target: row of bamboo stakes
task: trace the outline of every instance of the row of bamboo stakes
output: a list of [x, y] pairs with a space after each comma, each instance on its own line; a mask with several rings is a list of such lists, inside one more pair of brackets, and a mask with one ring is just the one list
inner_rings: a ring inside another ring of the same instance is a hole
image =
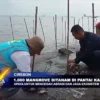
[[[66, 41], [66, 29], [67, 24], [66, 26], [66, 20], [65, 23], [62, 16], [62, 41], [64, 41], [65, 40], [65, 41], [65, 47], [67, 42]], [[53, 17], [54, 26], [55, 38], [55, 47], [57, 50], [57, 15], [54, 16], [56, 17]], [[11, 28], [12, 35], [13, 41], [15, 39], [14, 36], [13, 26], [12, 22], [12, 18], [10, 17], [9, 16]], [[45, 43], [45, 34], [42, 22], [40, 17], [39, 16], [39, 20], [42, 31], [44, 40]], [[24, 23], [26, 28], [26, 31], [27, 33], [29, 39], [30, 37], [27, 24], [26, 21], [25, 17], [24, 19]], [[34, 19], [33, 21], [33, 36], [34, 36], [36, 32], [34, 31], [35, 29], [34, 28], [35, 24], [34, 26]], [[88, 31], [90, 31], [90, 28], [89, 25], [90, 27], [89, 22], [89, 16], [88, 18]], [[82, 28], [83, 26], [83, 16], [82, 18]], [[80, 18], [78, 21], [78, 24], [80, 24]], [[75, 18], [74, 21], [73, 25], [75, 25]], [[64, 28], [65, 32], [65, 34], [64, 33], [63, 28]], [[64, 40], [64, 34], [65, 36], [65, 38]], [[64, 26], [65, 26], [66, 27], [64, 27]]]
[[[54, 32], [55, 32], [55, 47], [57, 49], [57, 15], [55, 15], [55, 17], [53, 17], [53, 23], [54, 23]], [[62, 41], [64, 41], [64, 31], [63, 31], [63, 28], [65, 28], [65, 45], [66, 45], [66, 20], [65, 23], [64, 23], [64, 21], [62, 16]], [[15, 37], [14, 37], [13, 24], [12, 24], [12, 19], [11, 16], [9, 18], [10, 19], [10, 26], [11, 26], [12, 38], [14, 41]], [[40, 22], [41, 29], [43, 34], [44, 42], [45, 42], [45, 32], [44, 32], [43, 24], [42, 24], [41, 18], [39, 17], [39, 22]], [[24, 24], [25, 24], [26, 31], [29, 39], [30, 38], [29, 30], [28, 30], [28, 26], [27, 25], [26, 19], [24, 18]], [[36, 29], [34, 29], [35, 25], [34, 25], [34, 20], [33, 20], [33, 36], [35, 36], [37, 32]], [[37, 22], [36, 22], [37, 23]], [[64, 24], [65, 24], [65, 25]], [[64, 25], [64, 26], [63, 26]], [[65, 27], [64, 27], [65, 26]], [[37, 27], [36, 27], [37, 28]]]
[[[66, 20], [65, 23], [65, 47], [67, 47], [67, 66], [66, 73], [69, 74], [68, 64], [69, 54], [69, 24], [70, 24], [69, 20], [70, 22], [69, 17], [69, 0], [68, 0], [67, 4], [68, 2], [67, 7], [68, 7], [67, 10], [68, 8], [67, 15], [68, 15], [67, 18], [67, 35], [66, 32]], [[33, 19], [33, 36], [37, 35], [37, 19], [38, 11], [38, 7], [36, 7], [35, 13], [35, 23], [34, 21]], [[57, 15], [54, 16], [56, 17], [53, 17], [54, 26], [55, 36], [55, 47], [57, 50]], [[45, 42], [45, 35], [42, 23], [40, 16], [39, 19], [42, 31], [44, 39]], [[13, 31], [12, 20], [10, 16], [10, 21], [12, 33], [13, 38], [14, 40], [14, 32]], [[27, 24], [25, 19], [24, 17], [24, 22], [26, 27], [27, 35], [28, 33], [28, 38], [30, 38], [28, 29]], [[63, 39], [63, 17], [62, 19], [62, 41]], [[34, 64], [34, 61], [35, 57], [33, 57], [32, 70], [33, 73]], [[92, 11], [93, 9], [93, 18], [94, 16], [94, 4], [92, 4], [93, 8]], [[93, 19], [93, 32], [94, 30], [94, 17]], [[75, 19], [73, 20], [75, 21]], [[75, 22], [73, 23], [75, 24]], [[34, 26], [34, 22], [35, 24]], [[83, 22], [83, 19], [82, 20]]]
[[[55, 15], [55, 17], [53, 17], [53, 22], [54, 22], [54, 31], [55, 31], [55, 33], [57, 33], [57, 25], [56, 25], [55, 20], [57, 22], [57, 15]], [[40, 17], [39, 17], [40, 26], [41, 26], [42, 32], [43, 33], [43, 37], [45, 42], [45, 33], [43, 28], [43, 25]], [[9, 19], [10, 19], [10, 25], [11, 25], [12, 37], [13, 39], [16, 39], [14, 38], [13, 25], [12, 25], [12, 18], [10, 16]], [[62, 42], [64, 40], [64, 32], [63, 32], [63, 28], [64, 26], [63, 25], [64, 25], [64, 21], [62, 16]], [[30, 36], [29, 35], [28, 27], [27, 27], [26, 19], [24, 18], [24, 23], [25, 23], [26, 31], [27, 31], [28, 39]], [[90, 22], [89, 22], [89, 17], [87, 17], [88, 18], [88, 31], [90, 31], [90, 24], [89, 24]], [[35, 31], [34, 31], [34, 20], [33, 20], [33, 36], [35, 35]], [[65, 21], [65, 33], [66, 33], [66, 21]], [[83, 17], [82, 17], [82, 27], [83, 27]], [[78, 19], [78, 24], [80, 24], [80, 19]], [[73, 25], [75, 25], [75, 19], [74, 19], [74, 24]], [[65, 36], [65, 41], [66, 41], [66, 36]], [[65, 42], [65, 45], [66, 45], [66, 42]], [[56, 48], [57, 48], [57, 45]], [[56, 35], [55, 36], [56, 37]], [[65, 34], [66, 35], [66, 34]]]
[[[38, 7], [36, 7], [35, 16], [35, 20], [33, 20], [33, 36], [36, 36], [37, 34], [37, 22], [38, 18], [37, 17], [38, 11]], [[54, 25], [55, 39], [55, 49], [57, 50], [58, 49], [57, 46], [57, 16], [56, 14], [53, 18]], [[9, 18], [10, 20], [10, 22], [12, 34], [13, 41], [15, 38], [14, 39], [14, 34], [12, 20], [11, 15]], [[45, 32], [44, 31], [42, 22], [40, 17], [39, 16], [39, 20], [42, 31], [44, 39], [44, 43], [45, 41]], [[29, 39], [30, 37], [29, 32], [26, 20], [24, 17], [24, 21], [26, 29], [26, 30], [28, 37]], [[66, 42], [69, 42], [67, 41], [66, 41], [68, 39], [68, 35], [67, 38], [66, 40], [66, 36], [66, 21], [65, 21], [65, 46], [67, 46]], [[63, 18], [62, 16], [62, 42], [64, 37], [63, 28], [63, 21], [64, 23]], [[33, 72], [34, 65], [34, 61], [35, 57], [33, 57], [32, 70]]]

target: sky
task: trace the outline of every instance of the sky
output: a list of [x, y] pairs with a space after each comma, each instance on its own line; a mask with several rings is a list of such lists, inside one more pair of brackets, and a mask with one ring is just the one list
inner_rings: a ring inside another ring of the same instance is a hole
[[[40, 15], [44, 15], [51, 16], [56, 14], [60, 16], [66, 16], [67, 14], [67, 0], [1, 0], [0, 3], [0, 15], [34, 15], [35, 13], [35, 7], [38, 6], [38, 14]], [[88, 15], [92, 15], [92, 3], [96, 4], [95, 5], [95, 15], [100, 15], [100, 10], [99, 12], [100, 6], [100, 0], [70, 0], [70, 16], [80, 17], [84, 15], [84, 14]]]

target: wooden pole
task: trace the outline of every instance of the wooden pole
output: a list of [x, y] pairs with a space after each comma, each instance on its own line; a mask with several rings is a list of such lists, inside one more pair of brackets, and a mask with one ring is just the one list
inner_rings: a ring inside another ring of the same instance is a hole
[[12, 34], [13, 39], [14, 41], [14, 36], [13, 29], [11, 16], [8, 18], [10, 18], [10, 22]]
[[93, 34], [94, 32], [94, 3], [92, 3], [92, 13], [93, 25]]
[[38, 11], [38, 7], [36, 7], [35, 16], [35, 35], [37, 35], [37, 17]]
[[[38, 11], [38, 7], [36, 7], [35, 12], [35, 35], [37, 35], [37, 17]], [[32, 73], [34, 70], [34, 66], [35, 54], [33, 57], [32, 69]]]
[[78, 20], [78, 24], [80, 24], [80, 17]]
[[[75, 17], [73, 17], [74, 18], [73, 21], [74, 26], [75, 24]], [[73, 44], [75, 42], [75, 38], [73, 36]]]
[[89, 17], [87, 17], [88, 19], [88, 31], [90, 31], [89, 22]]
[[63, 15], [62, 17], [62, 42], [63, 40]]
[[[55, 16], [53, 16], [53, 20], [54, 26], [54, 35], [55, 33], [55, 29], [56, 31], [55, 24]], [[55, 49], [56, 47], [56, 38], [55, 40]]]
[[74, 18], [74, 26], [75, 24], [75, 16]]
[[28, 29], [27, 24], [25, 19], [24, 17], [24, 22], [26, 27], [27, 35], [28, 33], [28, 38], [30, 38]]
[[34, 19], [33, 22], [33, 37], [35, 33], [34, 32]]
[[67, 17], [68, 15], [67, 20], [67, 74], [69, 74], [69, 72], [68, 62], [69, 58], [69, 23], [70, 25], [69, 19], [70, 21], [69, 16], [69, 0], [66, 1], [68, 1], [67, 4], [68, 9], [67, 7], [68, 12], [67, 10]]
[[55, 44], [57, 50], [57, 15], [55, 15]]
[[54, 16], [56, 17], [53, 17], [54, 26], [55, 38], [55, 47], [57, 50], [57, 15]]
[[66, 42], [67, 44], [66, 37], [66, 20], [65, 23], [65, 47], [67, 46]]
[[54, 29], [54, 33], [55, 31], [55, 17], [53, 17]]
[[44, 43], [45, 41], [45, 35], [42, 23], [40, 16], [39, 19], [42, 31], [44, 39]]
[[82, 18], [82, 29], [83, 27], [83, 16]]
[[53, 20], [55, 26], [55, 19], [53, 15]]

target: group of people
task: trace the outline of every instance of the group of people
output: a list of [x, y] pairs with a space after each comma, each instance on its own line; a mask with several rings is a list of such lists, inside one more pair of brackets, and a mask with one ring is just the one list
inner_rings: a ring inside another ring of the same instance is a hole
[[[40, 37], [36, 36], [33, 37], [29, 39], [14, 40], [6, 42], [0, 44], [0, 70], [4, 69], [3, 68], [8, 66], [11, 67], [12, 70], [16, 68], [20, 71], [23, 72], [31, 72], [31, 66], [30, 68], [31, 62], [31, 56], [35, 56], [37, 53], [39, 56], [44, 47], [44, 43]], [[100, 56], [100, 24], [99, 22], [96, 26], [96, 34], [91, 32], [87, 32], [79, 25], [74, 25], [71, 29], [72, 35], [73, 35], [75, 39], [79, 40], [80, 47], [80, 51], [76, 53], [76, 58], [73, 60], [69, 60], [69, 66], [73, 68], [81, 61], [85, 63], [89, 68], [94, 69], [99, 69], [100, 63], [99, 64]]]
[[[16, 68], [21, 72], [31, 72], [31, 56], [40, 55], [44, 47], [44, 43], [40, 37], [36, 36], [33, 37], [29, 39], [14, 40], [6, 42], [0, 44], [0, 70], [8, 66], [8, 68], [9, 66], [12, 70]], [[80, 47], [80, 51], [76, 53], [76, 58], [71, 60], [70, 58], [68, 62], [69, 63], [69, 67], [73, 70], [77, 64], [81, 61], [85, 63], [91, 70], [96, 70], [100, 69], [100, 24], [99, 22], [96, 26], [96, 34], [91, 32], [87, 32], [79, 25], [74, 25], [71, 29], [72, 35], [73, 35], [75, 39], [79, 40]]]

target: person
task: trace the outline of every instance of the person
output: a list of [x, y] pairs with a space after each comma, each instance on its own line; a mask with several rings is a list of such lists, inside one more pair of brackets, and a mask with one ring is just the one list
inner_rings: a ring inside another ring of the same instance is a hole
[[8, 66], [12, 68], [10, 69], [15, 69], [16, 67], [19, 71], [24, 72], [31, 72], [31, 68], [30, 66], [31, 60], [31, 56], [35, 56], [35, 54], [40, 55], [41, 52], [44, 47], [44, 44], [42, 40], [37, 36], [36, 36], [34, 37], [33, 37], [29, 39], [14, 40], [6, 42], [0, 44], [0, 69], [4, 69], [3, 68]]
[[71, 29], [72, 35], [73, 35], [75, 39], [79, 40], [80, 47], [80, 51], [76, 53], [76, 58], [74, 59], [69, 59], [68, 64], [69, 62], [69, 67], [73, 70], [78, 63], [79, 65], [80, 60], [81, 61], [87, 65], [90, 70], [99, 70], [100, 68], [100, 37], [95, 34], [91, 32], [88, 32], [84, 31], [84, 29], [79, 25], [74, 25]]
[[100, 35], [100, 23], [99, 21], [96, 25], [96, 33], [99, 37]]
[[[38, 55], [40, 55], [42, 50], [43, 50], [44, 46], [44, 43], [40, 37], [36, 36], [34, 37], [33, 37], [29, 39], [14, 40], [6, 42], [1, 43], [0, 46], [0, 68], [1, 72], [5, 67], [7, 67], [11, 68], [12, 72], [14, 69], [18, 69], [21, 72], [31, 72], [31, 56], [35, 57], [36, 53]], [[23, 88], [24, 91], [27, 91], [30, 90], [26, 88], [26, 89]]]

